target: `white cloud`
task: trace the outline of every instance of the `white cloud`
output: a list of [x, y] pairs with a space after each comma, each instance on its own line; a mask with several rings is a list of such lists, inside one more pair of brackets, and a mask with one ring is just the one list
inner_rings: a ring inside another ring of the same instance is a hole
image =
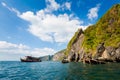
[[18, 17], [20, 14], [20, 13], [17, 9], [8, 7], [6, 4], [7, 3], [1, 2], [1, 4], [9, 10], [16, 13]]
[[21, 18], [30, 22], [32, 24], [28, 27], [30, 28], [28, 29], [30, 33], [31, 33], [39, 38], [44, 41], [49, 41], [53, 42], [54, 39], [57, 42], [65, 42], [69, 40], [75, 31], [79, 28], [80, 28], [80, 25], [84, 22], [77, 20], [79, 19], [73, 18], [71, 19], [70, 15], [64, 14], [60, 14], [57, 16], [53, 14], [45, 14], [41, 11], [38, 11], [36, 15], [32, 13], [34, 12], [26, 12], [19, 16], [21, 17]]
[[67, 9], [70, 10], [71, 10], [71, 3], [67, 2], [65, 4]]
[[57, 11], [60, 7], [60, 3], [59, 5], [56, 1], [55, 3], [55, 0], [46, 0], [47, 7], [46, 7], [45, 11], [48, 12]]
[[100, 6], [100, 4], [97, 4], [96, 7], [94, 7], [90, 9], [89, 10], [87, 15], [88, 17], [88, 19], [92, 20], [97, 18], [98, 17], [98, 13]]
[[50, 48], [45, 48], [39, 49], [41, 48], [35, 48], [32, 52], [31, 50], [31, 54], [33, 54], [37, 56], [42, 56], [49, 55], [53, 55], [56, 51], [54, 49]]
[[7, 5], [3, 2], [0, 3], [5, 7]]
[[71, 10], [71, 3], [70, 2], [66, 2], [61, 5], [59, 4], [54, 0], [46, 0], [46, 6], [47, 6], [44, 10], [45, 12], [50, 13], [53, 11], [56, 11], [60, 9], [65, 10], [63, 9], [70, 10]]
[[[46, 0], [46, 6], [48, 6], [44, 9], [42, 9], [38, 11], [34, 14], [34, 12], [30, 11], [28, 11], [21, 13], [17, 10], [13, 8], [9, 8], [6, 4], [6, 8], [7, 6], [11, 12], [12, 11], [16, 13], [19, 18], [20, 16], [20, 18], [25, 20], [31, 23], [28, 28], [28, 31], [35, 36], [44, 41], [53, 42], [60, 42], [58, 43], [68, 42], [70, 40], [74, 33], [78, 28], [83, 28], [84, 30], [86, 26], [83, 25], [84, 22], [81, 20], [79, 20], [79, 18], [74, 16], [74, 14], [72, 14], [72, 13], [68, 15], [67, 13], [61, 14], [56, 15], [51, 12], [56, 11], [62, 7], [60, 7], [61, 5], [56, 2], [54, 1], [56, 0]], [[71, 4], [67, 2], [63, 4], [66, 6], [64, 8], [70, 9], [71, 5]]]
[[61, 9], [62, 7], [62, 10], [66, 9], [67, 10], [71, 10], [71, 3], [69, 2], [64, 2], [66, 3], [62, 4]]
[[20, 54], [26, 55], [30, 55], [40, 57], [38, 56], [52, 55], [56, 52], [54, 49], [50, 48], [31, 48], [28, 46], [21, 44], [15, 44], [4, 41], [0, 41], [0, 54], [8, 54], [8, 55], [12, 54], [15, 55], [13, 54], [22, 55]]
[[[22, 13], [19, 17], [31, 23], [31, 24], [28, 29], [29, 32], [36, 36], [40, 39], [44, 41], [55, 42], [53, 41], [58, 42], [66, 42], [70, 40], [70, 39], [73, 35], [75, 31], [79, 28], [81, 28], [81, 26], [83, 23], [83, 21], [79, 20], [78, 17], [74, 17], [73, 15], [75, 14], [71, 14], [69, 15], [65, 13], [63, 14], [54, 15], [56, 14], [47, 13], [51, 11], [47, 11], [50, 10], [56, 10], [58, 9], [60, 5], [58, 4], [53, 0], [48, 0], [46, 1], [50, 2], [45, 9], [40, 10], [34, 14], [33, 12], [29, 11]], [[66, 2], [65, 4], [64, 2], [65, 7], [68, 9], [70, 9], [71, 6], [70, 3]], [[57, 8], [54, 7], [57, 6]], [[82, 28], [84, 27], [83, 25]]]
[[29, 47], [22, 44], [17, 45], [15, 44], [9, 43], [5, 41], [0, 41], [0, 49], [6, 48], [4, 49], [10, 48], [14, 48], [25, 49], [29, 49]]

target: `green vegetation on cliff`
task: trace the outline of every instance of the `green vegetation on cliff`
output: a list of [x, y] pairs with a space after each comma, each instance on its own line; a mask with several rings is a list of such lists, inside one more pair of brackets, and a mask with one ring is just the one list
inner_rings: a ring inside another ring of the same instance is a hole
[[95, 50], [99, 43], [104, 42], [105, 44], [105, 46], [110, 46], [117, 47], [117, 45], [120, 41], [120, 4], [116, 4], [118, 5], [115, 5], [109, 10], [108, 11], [95, 25], [90, 26], [84, 31], [85, 37], [83, 45], [83, 47], [87, 49], [88, 50], [90, 49]]
[[[120, 43], [120, 4], [117, 4], [115, 5], [110, 9], [107, 11], [105, 15], [103, 15], [103, 17], [94, 25], [89, 26], [84, 32], [84, 40], [82, 44], [82, 47], [88, 52], [95, 51], [99, 43], [104, 42], [105, 44], [105, 46], [110, 46], [117, 47], [118, 43]], [[65, 54], [69, 54], [69, 52], [74, 42], [76, 42], [76, 40], [78, 36], [78, 30], [68, 44]]]

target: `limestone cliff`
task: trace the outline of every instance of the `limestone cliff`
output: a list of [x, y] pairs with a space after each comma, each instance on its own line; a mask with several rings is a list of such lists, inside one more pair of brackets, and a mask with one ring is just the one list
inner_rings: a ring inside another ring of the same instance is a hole
[[55, 61], [61, 61], [65, 56], [64, 51], [65, 53], [65, 49], [62, 50], [54, 54], [52, 60]]
[[67, 57], [69, 61], [82, 61], [82, 60], [87, 58], [99, 60], [114, 61], [120, 61], [120, 4], [118, 4], [114, 5], [111, 9], [110, 8], [107, 12], [97, 23], [93, 25], [88, 27], [87, 29], [83, 31], [82, 29], [78, 29], [78, 30], [68, 44], [67, 48], [66, 49], [65, 54]]

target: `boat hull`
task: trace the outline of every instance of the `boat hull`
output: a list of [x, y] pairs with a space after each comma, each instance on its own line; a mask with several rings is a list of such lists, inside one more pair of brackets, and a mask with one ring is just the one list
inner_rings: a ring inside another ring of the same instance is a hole
[[22, 63], [23, 62], [41, 62], [41, 60], [40, 59], [34, 60], [30, 60], [20, 59]]

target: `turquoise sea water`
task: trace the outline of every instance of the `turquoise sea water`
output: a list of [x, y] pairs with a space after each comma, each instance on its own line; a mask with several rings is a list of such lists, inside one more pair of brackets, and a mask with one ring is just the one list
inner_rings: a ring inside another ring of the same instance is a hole
[[76, 63], [72, 62], [72, 63], [63, 64], [60, 62], [47, 61], [43, 62], [36, 62], [28, 63], [16, 61], [1, 61], [0, 64], [0, 80], [120, 80], [120, 63], [110, 63], [99, 65], [93, 65], [80, 63]]

